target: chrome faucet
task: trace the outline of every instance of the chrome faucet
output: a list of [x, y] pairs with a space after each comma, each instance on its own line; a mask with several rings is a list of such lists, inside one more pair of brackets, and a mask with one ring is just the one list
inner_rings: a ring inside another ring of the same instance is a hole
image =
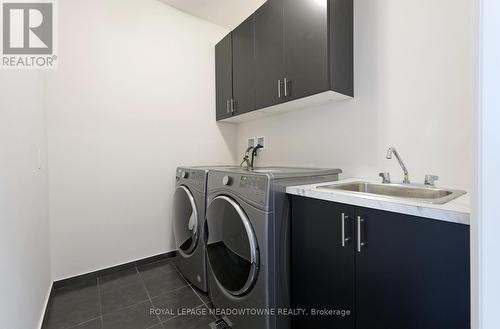
[[424, 185], [429, 186], [435, 186], [435, 180], [436, 182], [439, 178], [439, 177], [435, 175], [431, 175], [427, 174], [425, 177]]
[[251, 159], [250, 166], [253, 171], [254, 168], [254, 160], [257, 155], [258, 150], [264, 148], [261, 144], [259, 144], [254, 147], [253, 148]]
[[240, 164], [240, 167], [244, 167], [244, 164], [246, 164], [246, 169], [248, 170], [253, 169], [250, 160], [250, 150], [251, 152], [254, 148], [253, 146], [249, 146], [246, 150], [242, 161]]
[[399, 154], [395, 148], [394, 147], [390, 147], [387, 152], [386, 158], [388, 159], [392, 159], [392, 157], [393, 153], [396, 158], [404, 173], [404, 176], [403, 183], [408, 184], [410, 184], [409, 175], [408, 171]]
[[391, 183], [390, 174], [389, 172], [383, 172], [379, 173], [379, 175], [382, 179], [382, 183], [385, 184], [389, 184]]

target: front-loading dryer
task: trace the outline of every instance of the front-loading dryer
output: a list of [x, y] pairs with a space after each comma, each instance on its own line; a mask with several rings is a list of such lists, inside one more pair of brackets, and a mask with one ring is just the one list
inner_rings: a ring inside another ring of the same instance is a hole
[[284, 312], [290, 308], [289, 233], [289, 200], [286, 194], [286, 186], [338, 180], [339, 169], [275, 168], [258, 168], [253, 171], [240, 170], [210, 170], [208, 177], [208, 205], [206, 215], [205, 231], [208, 266], [208, 291], [215, 311], [232, 329], [288, 329], [290, 325], [289, 317]]
[[201, 290], [207, 292], [205, 247], [203, 240], [204, 221], [206, 208], [206, 188], [208, 169], [200, 168], [178, 167], [176, 173], [176, 188], [174, 193], [173, 228], [178, 255], [176, 260], [176, 264], [179, 270], [186, 279]]

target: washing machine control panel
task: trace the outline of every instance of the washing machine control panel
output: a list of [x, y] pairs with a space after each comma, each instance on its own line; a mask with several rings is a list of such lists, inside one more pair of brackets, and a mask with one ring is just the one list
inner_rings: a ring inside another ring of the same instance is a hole
[[208, 193], [220, 193], [224, 194], [227, 191], [244, 199], [255, 206], [263, 209], [268, 207], [269, 191], [269, 179], [266, 175], [249, 173], [250, 174], [226, 171], [210, 171], [208, 177]]
[[222, 179], [222, 184], [226, 186], [230, 186], [232, 183], [232, 178], [229, 176], [224, 176]]
[[267, 186], [267, 178], [262, 176], [241, 175], [239, 178], [238, 186], [242, 194], [246, 197], [261, 205], [266, 205], [267, 190], [266, 192]]
[[240, 179], [239, 186], [242, 188], [257, 191], [265, 191], [266, 185], [266, 179], [262, 177], [252, 176], [241, 176]]

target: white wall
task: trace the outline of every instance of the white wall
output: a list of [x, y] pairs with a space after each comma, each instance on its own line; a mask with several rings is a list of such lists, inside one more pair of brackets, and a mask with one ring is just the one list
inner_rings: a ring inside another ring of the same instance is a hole
[[39, 328], [51, 285], [48, 206], [46, 116], [44, 105], [44, 74], [39, 72], [1, 71], [0, 76], [0, 260], [0, 327], [16, 329]]
[[53, 275], [56, 280], [173, 250], [174, 246], [170, 218], [170, 201], [174, 189], [176, 165], [225, 164], [234, 162], [235, 129], [233, 125], [219, 125], [215, 124], [214, 45], [228, 32], [222, 28], [180, 12], [155, 0], [66, 0], [59, 2], [59, 69], [49, 73], [47, 84], [50, 175], [50, 208], [52, 241]]
[[159, 0], [173, 7], [195, 16], [216, 24], [231, 30], [237, 26], [248, 17], [267, 0], [241, 0], [237, 1], [233, 0], [164, 0]]
[[388, 145], [396, 146], [406, 162], [413, 181], [422, 181], [426, 172], [441, 176], [440, 185], [470, 189], [472, 165], [473, 74], [473, 9], [469, 0], [355, 1], [355, 99], [262, 119], [238, 125], [216, 124], [214, 116], [214, 44], [228, 31], [152, 0], [87, 0], [67, 0], [59, 3], [59, 69], [49, 73], [47, 90], [50, 172], [50, 206], [54, 279], [61, 279], [174, 249], [170, 226], [170, 198], [173, 191], [174, 170], [177, 165], [220, 164], [237, 162], [250, 136], [267, 136], [267, 148], [257, 160], [258, 165], [296, 165], [341, 167], [347, 176], [375, 178], [380, 171], [391, 171], [394, 180], [401, 179], [402, 173], [395, 160], [385, 160]]
[[302, 165], [332, 167], [339, 167], [344, 170], [343, 178], [352, 176], [379, 179], [378, 172], [390, 171], [394, 180], [402, 180], [402, 172], [395, 160], [385, 160], [386, 149], [392, 145], [397, 148], [407, 165], [412, 179], [421, 183], [427, 173], [440, 175], [441, 181], [437, 183], [443, 186], [470, 188], [472, 165], [472, 131], [470, 122], [473, 117], [473, 19], [472, 2], [468, 0], [405, 0], [360, 0], [355, 2], [355, 99], [311, 109], [297, 111], [240, 124], [238, 131], [238, 152], [242, 154], [249, 136], [266, 136], [267, 148], [257, 161], [257, 165]]
[[500, 45], [498, 41], [498, 33], [500, 29], [500, 3], [496, 0], [482, 0], [481, 34], [482, 40], [480, 59], [482, 67], [480, 78], [481, 93], [480, 97], [481, 105], [478, 134], [479, 144], [479, 173], [478, 178], [479, 202], [478, 206], [479, 232], [479, 254], [480, 304], [481, 328], [486, 329], [500, 328], [500, 304], [499, 300], [500, 290], [500, 260], [499, 256], [500, 244], [500, 225], [498, 209], [500, 178], [499, 170], [500, 166], [500, 110], [500, 96], [498, 91], [500, 82], [500, 68], [498, 64], [498, 58], [500, 58]]

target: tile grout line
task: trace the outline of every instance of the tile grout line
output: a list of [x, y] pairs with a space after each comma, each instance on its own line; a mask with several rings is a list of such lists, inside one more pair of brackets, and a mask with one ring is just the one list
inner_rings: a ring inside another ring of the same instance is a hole
[[[83, 321], [66, 328], [64, 329], [73, 329], [79, 326], [90, 322], [99, 319], [101, 323], [101, 329], [104, 326], [103, 321], [104, 314], [103, 313], [102, 308], [101, 287], [100, 278], [96, 276], [97, 295], [98, 299], [99, 311], [99, 316]], [[149, 301], [154, 308], [151, 296], [145, 284], [145, 281], [137, 267], [134, 268], [139, 277], [147, 296], [147, 299], [138, 302], [119, 309], [107, 314], [113, 314], [141, 304], [147, 301]], [[167, 292], [168, 293], [187, 287], [183, 286]], [[158, 315], [157, 317], [160, 322], [161, 327], [164, 328], [161, 320]], [[188, 282], [181, 276], [181, 278], [185, 281], [187, 286], [190, 286]], [[196, 307], [197, 308], [201, 307], [205, 305], [204, 303]], [[158, 325], [157, 323], [153, 326], [148, 328], [152, 328]], [[176, 272], [179, 273], [176, 267], [174, 267]], [[159, 295], [152, 298], [164, 295], [163, 293]], [[62, 290], [64, 288], [57, 288]], [[167, 271], [163, 273], [168, 273]]]
[[[198, 309], [204, 307], [210, 310], [210, 309], [208, 306], [194, 289], [193, 287], [182, 274], [177, 267], [177, 266], [174, 265], [174, 267], [176, 271], [179, 275], [186, 283], [191, 289], [202, 303], [202, 304], [195, 307], [194, 309]], [[181, 315], [177, 315], [165, 321], [166, 322], [167, 322], [180, 316]], [[176, 290], [184, 288], [185, 286], [177, 289]], [[214, 315], [212, 316], [217, 320]]]
[[152, 296], [151, 298], [154, 299], [158, 297], [164, 296], [176, 291], [183, 289], [189, 286], [188, 284], [171, 290], [169, 290], [165, 292], [160, 293], [160, 294]]
[[[163, 323], [161, 324], [166, 323], [172, 320], [180, 317], [184, 315], [181, 315], [179, 314], [169, 318], [163, 322], [161, 322]], [[196, 310], [205, 306], [206, 305], [202, 304], [200, 305], [193, 308], [195, 310]]]
[[97, 276], [97, 280], [98, 296], [99, 309], [100, 315], [101, 328], [103, 328], [104, 327], [103, 320], [102, 301], [101, 296], [100, 284], [100, 280], [99, 276]]
[[[107, 313], [106, 314], [107, 315], [116, 313], [130, 308], [144, 303], [148, 301], [150, 301], [150, 297], [148, 294], [147, 288], [146, 288], [143, 283], [142, 285], [145, 290], [147, 297], [146, 299], [138, 301], [132, 304], [125, 306], [122, 307]], [[130, 286], [136, 283], [128, 283], [124, 285], [126, 287]], [[142, 283], [141, 277], [140, 274], [138, 280]], [[134, 266], [134, 269], [137, 275], [137, 270]], [[105, 314], [103, 313], [102, 316], [104, 317]]]
[[70, 327], [66, 327], [63, 329], [73, 329], [84, 324], [86, 324], [92, 321], [94, 321], [101, 318], [100, 316], [98, 317], [92, 318], [84, 321], [77, 324], [71, 325]]
[[70, 329], [75, 328], [83, 324], [85, 324], [95, 320], [100, 319], [101, 321], [101, 329], [102, 327], [102, 318], [101, 303], [100, 298], [99, 283], [99, 279], [100, 278], [96, 277], [96, 281], [97, 293], [99, 308], [99, 316], [84, 321], [70, 326], [65, 329]]
[[108, 315], [109, 315], [117, 313], [134, 307], [144, 303], [151, 300], [147, 299], [143, 299], [145, 300], [142, 300], [133, 304], [125, 306], [121, 308], [120, 308], [108, 313], [105, 314]]
[[[174, 267], [179, 274], [188, 284], [188, 285], [201, 301], [204, 304], [200, 305], [203, 306], [209, 310], [210, 313], [212, 311], [212, 307], [206, 303], [196, 291], [193, 286], [193, 285], [188, 282], [176, 266], [174, 266]], [[218, 320], [214, 313], [210, 315], [217, 321]]]
[[207, 306], [208, 308], [208, 305], [201, 297], [196, 290], [193, 285], [189, 284], [191, 285], [189, 285], [192, 290], [198, 297], [202, 303], [203, 306]]
[[174, 266], [177, 272], [181, 277], [188, 285], [195, 294], [200, 300], [201, 301], [203, 306], [207, 306], [207, 305], [203, 299], [201, 297], [195, 290], [191, 284], [192, 283], [189, 283], [178, 269], [177, 266]]
[[[144, 280], [136, 264], [135, 268], [141, 282], [148, 298], [152, 307], [155, 308], [154, 303], [153, 305], [152, 299], [150, 295]], [[161, 320], [159, 316], [160, 315], [156, 315], [157, 318], [161, 327], [164, 328]]]
[[[181, 289], [185, 288], [188, 285], [186, 285], [169, 291], [165, 293], [162, 293], [150, 298], [148, 295], [148, 298], [137, 302], [133, 304], [123, 307], [108, 313], [106, 315], [112, 314], [125, 310], [144, 303], [148, 301], [151, 301], [152, 303], [152, 299], [156, 298]], [[97, 319], [100, 317], [95, 317], [97, 318], [90, 319], [93, 320]], [[198, 306], [202, 306], [204, 305], [200, 305]], [[148, 294], [147, 290], [146, 293]], [[84, 322], [88, 322], [88, 319], [87, 321]]]
[[163, 328], [164, 329], [163, 324], [161, 321], [158, 328], [158, 324], [156, 324], [152, 326], [146, 328], [146, 329], [150, 329], [155, 328], [155, 329], [159, 328]]
[[[104, 326], [103, 321], [104, 314], [103, 313], [101, 290], [101, 281], [99, 277], [96, 277], [97, 293], [98, 297], [99, 313], [99, 317], [92, 318], [72, 326], [66, 329], [74, 329], [83, 324], [85, 324], [99, 319], [101, 324], [101, 329]], [[122, 311], [135, 306], [143, 303], [149, 301], [151, 306], [155, 307], [152, 301], [152, 298], [146, 286], [145, 281], [146, 281], [140, 272], [136, 265], [134, 268], [145, 291], [148, 298], [134, 304], [109, 313], [110, 314], [117, 312]], [[168, 292], [179, 290], [189, 286], [201, 302], [201, 304], [193, 308], [198, 309], [204, 307], [208, 308], [208, 304], [204, 302], [204, 301], [197, 292], [192, 284], [186, 279], [175, 265], [174, 266], [175, 272], [177, 272], [186, 285], [172, 290]], [[148, 329], [159, 327], [164, 329], [164, 323], [178, 317], [179, 315], [173, 317], [163, 322], [157, 314], [157, 318], [159, 321], [160, 326], [157, 324], [147, 328]], [[165, 294], [163, 293], [153, 298], [155, 298]], [[161, 271], [167, 273], [171, 271]]]

